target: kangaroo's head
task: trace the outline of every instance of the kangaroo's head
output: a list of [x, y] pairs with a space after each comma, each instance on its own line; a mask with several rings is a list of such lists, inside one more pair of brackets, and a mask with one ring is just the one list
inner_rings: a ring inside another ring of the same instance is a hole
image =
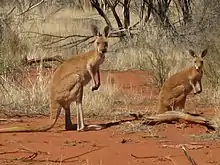
[[201, 70], [203, 66], [203, 57], [205, 57], [207, 53], [208, 49], [204, 49], [200, 55], [195, 54], [195, 52], [194, 51], [190, 49], [189, 52], [190, 54], [193, 58], [193, 64], [196, 70]]
[[98, 52], [100, 54], [106, 53], [107, 52], [108, 44], [107, 38], [108, 38], [109, 33], [110, 29], [109, 26], [106, 26], [103, 31], [103, 33], [100, 32], [97, 26], [93, 25], [91, 25], [91, 28], [94, 36], [96, 36], [96, 39], [94, 43], [95, 44], [95, 48]]

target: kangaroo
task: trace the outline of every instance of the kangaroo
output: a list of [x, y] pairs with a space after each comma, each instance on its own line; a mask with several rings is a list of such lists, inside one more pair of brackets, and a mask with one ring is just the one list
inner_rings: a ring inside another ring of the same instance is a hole
[[203, 65], [203, 59], [206, 55], [208, 50], [207, 49], [203, 50], [200, 56], [196, 55], [194, 51], [190, 49], [189, 53], [193, 58], [193, 66], [187, 68], [169, 77], [164, 83], [159, 94], [159, 98], [158, 113], [163, 113], [167, 111], [176, 110], [178, 109], [184, 111], [185, 104], [187, 95], [188, 95], [192, 90], [194, 94], [198, 94], [202, 92], [202, 85], [201, 81], [203, 74], [203, 69], [202, 71]]
[[[93, 91], [98, 90], [101, 84], [100, 81], [100, 71], [99, 66], [104, 62], [105, 58], [105, 53], [107, 52], [108, 44], [107, 39], [109, 35], [110, 28], [107, 25], [104, 29], [103, 35], [96, 26], [92, 24], [91, 28], [94, 36], [96, 36], [96, 39], [94, 43], [95, 49], [75, 56], [65, 61], [59, 66], [56, 69], [51, 79], [49, 91], [50, 111], [50, 124], [45, 126], [39, 127], [16, 127], [6, 128], [0, 129], [0, 133], [19, 132], [42, 132], [47, 131], [54, 127], [63, 108], [65, 111], [65, 130], [70, 130], [74, 129], [71, 120], [70, 105], [74, 102], [76, 103], [77, 115], [77, 131], [85, 131], [90, 129], [97, 130], [103, 129], [100, 125], [93, 125], [85, 126], [84, 121], [83, 108], [82, 104], [83, 94], [83, 88], [92, 80], [93, 85], [91, 89]], [[97, 82], [95, 77], [97, 74]]]

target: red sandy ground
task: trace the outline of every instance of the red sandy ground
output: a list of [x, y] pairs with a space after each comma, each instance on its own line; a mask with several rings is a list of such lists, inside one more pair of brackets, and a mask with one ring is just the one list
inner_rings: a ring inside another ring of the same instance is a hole
[[[61, 117], [55, 127], [50, 132], [36, 133], [22, 133], [0, 134], [0, 159], [1, 165], [7, 164], [14, 165], [18, 164], [23, 165], [45, 165], [59, 164], [70, 165], [145, 165], [170, 165], [174, 164], [181, 165], [185, 165], [190, 164], [184, 155], [183, 151], [179, 148], [173, 146], [181, 144], [189, 144], [188, 150], [190, 155], [194, 158], [198, 165], [216, 164], [220, 164], [220, 144], [216, 141], [198, 141], [189, 137], [190, 134], [200, 134], [208, 132], [205, 127], [193, 124], [182, 123], [182, 128], [180, 124], [164, 124], [158, 125], [153, 128], [156, 132], [156, 137], [148, 137], [145, 132], [133, 133], [125, 133], [121, 131], [118, 126], [114, 126], [98, 131], [81, 132], [71, 131], [64, 131], [64, 119]], [[102, 73], [102, 81], [105, 82], [108, 74], [110, 74], [110, 82], [119, 86], [121, 90], [130, 90], [138, 92], [151, 102], [153, 103], [153, 107], [156, 107], [157, 97], [159, 91], [152, 84], [152, 76], [149, 72], [141, 71], [111, 72], [106, 71]], [[214, 107], [200, 104], [193, 99], [188, 100], [186, 109], [190, 111], [195, 109], [199, 112], [203, 112], [207, 116], [214, 114]], [[18, 122], [2, 123], [0, 126], [2, 128], [16, 123], [20, 124], [43, 125], [48, 117], [38, 117], [32, 118], [22, 117], [23, 122]], [[31, 71], [31, 76], [33, 77], [37, 74]], [[33, 153], [39, 151], [32, 160]], [[146, 104], [144, 105], [137, 105], [146, 109]], [[26, 153], [22, 153], [22, 149], [26, 149]], [[107, 121], [97, 121], [96, 122], [104, 123]], [[134, 156], [143, 157], [138, 158]]]

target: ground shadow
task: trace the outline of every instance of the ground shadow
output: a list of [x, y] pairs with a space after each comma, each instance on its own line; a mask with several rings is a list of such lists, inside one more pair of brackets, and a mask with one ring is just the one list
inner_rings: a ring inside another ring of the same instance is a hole
[[[99, 130], [101, 130], [106, 129], [110, 127], [119, 125], [126, 122], [129, 122], [137, 120], [137, 118], [134, 118], [130, 119], [125, 119], [117, 121], [104, 123], [100, 124], [94, 124], [100, 126], [103, 128]], [[67, 130], [63, 130], [62, 132], [64, 131], [68, 131], [77, 130], [77, 124], [72, 124], [71, 128]], [[88, 128], [90, 129], [86, 130], [86, 132], [89, 131], [97, 131], [96, 129]], [[87, 126], [91, 126], [89, 125], [84, 125]]]

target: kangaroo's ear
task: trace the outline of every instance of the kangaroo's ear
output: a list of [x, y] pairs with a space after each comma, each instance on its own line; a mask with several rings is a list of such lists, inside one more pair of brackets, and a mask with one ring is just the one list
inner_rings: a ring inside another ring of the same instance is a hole
[[98, 36], [100, 34], [99, 30], [97, 26], [93, 24], [91, 24], [91, 30], [94, 36]]
[[208, 49], [204, 49], [201, 54], [202, 59], [204, 57], [205, 57], [208, 51]]
[[108, 26], [107, 25], [104, 29], [104, 36], [107, 37], [109, 36], [110, 31], [110, 27]]
[[190, 55], [193, 57], [195, 57], [195, 52], [191, 49], [188, 50]]

